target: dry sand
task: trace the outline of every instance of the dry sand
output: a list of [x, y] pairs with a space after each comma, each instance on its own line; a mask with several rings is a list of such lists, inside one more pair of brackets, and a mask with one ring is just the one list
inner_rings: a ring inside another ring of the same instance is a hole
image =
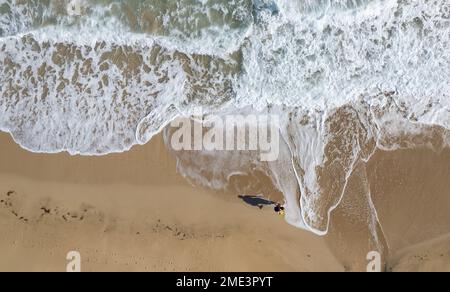
[[174, 161], [165, 150], [161, 137], [142, 147], [136, 147], [128, 153], [111, 155], [104, 157], [71, 157], [66, 154], [47, 155], [29, 153], [12, 142], [8, 134], [0, 134], [0, 259], [0, 271], [66, 271], [66, 254], [73, 250], [81, 252], [83, 271], [343, 271], [343, 267], [330, 252], [324, 239], [290, 226], [280, 217], [268, 208], [262, 210], [244, 204], [234, 196], [215, 193], [190, 186], [176, 174]]

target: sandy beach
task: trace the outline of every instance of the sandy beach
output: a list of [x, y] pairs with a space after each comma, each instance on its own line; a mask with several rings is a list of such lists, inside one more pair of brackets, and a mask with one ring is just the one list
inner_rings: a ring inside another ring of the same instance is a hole
[[[14, 143], [8, 134], [0, 134], [0, 171], [0, 271], [66, 271], [66, 256], [69, 251], [78, 251], [82, 255], [82, 271], [331, 271], [364, 270], [366, 262], [364, 255], [371, 245], [364, 215], [358, 207], [360, 186], [356, 167], [343, 203], [333, 212], [330, 233], [323, 238], [290, 226], [269, 207], [261, 209], [243, 203], [235, 194], [211, 191], [190, 185], [176, 173], [176, 162], [165, 149], [161, 135], [145, 146], [137, 147], [126, 153], [97, 157], [73, 157], [66, 154], [38, 154], [27, 152]], [[378, 152], [366, 166], [371, 190], [389, 252], [386, 261], [386, 271], [450, 271], [450, 255], [449, 240], [450, 228], [448, 187], [450, 150], [437, 155], [429, 150]]]
[[315, 1], [293, 0], [130, 1], [120, 0], [93, 1], [75, 0], [42, 1], [26, 0], [3, 0], [0, 11], [0, 271], [65, 271], [71, 255], [81, 255], [81, 271], [450, 271], [450, 53], [449, 1], [343, 0]]
[[263, 210], [245, 204], [234, 195], [213, 192], [191, 186], [177, 175], [174, 161], [165, 150], [160, 136], [144, 147], [135, 147], [131, 152], [103, 157], [71, 157], [66, 154], [34, 154], [21, 149], [13, 143], [8, 134], [0, 134], [0, 177], [0, 271], [66, 271], [66, 254], [72, 250], [81, 252], [83, 271], [344, 271], [343, 267], [332, 254], [324, 239], [290, 226], [269, 207]]

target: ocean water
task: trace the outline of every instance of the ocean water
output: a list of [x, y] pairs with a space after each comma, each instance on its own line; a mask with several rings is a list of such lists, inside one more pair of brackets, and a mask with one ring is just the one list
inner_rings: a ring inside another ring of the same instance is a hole
[[[340, 203], [349, 177], [358, 161], [367, 161], [377, 148], [387, 150], [415, 147], [429, 147], [438, 152], [450, 144], [450, 1], [412, 0], [127, 0], [0, 0], [0, 130], [11, 133], [16, 142], [29, 151], [51, 153], [66, 151], [72, 154], [99, 155], [127, 151], [134, 145], [146, 143], [176, 118], [191, 115], [200, 105], [205, 114], [245, 113], [254, 112], [278, 114], [281, 118], [280, 132], [282, 137], [280, 160], [272, 163], [262, 163], [250, 153], [233, 152], [209, 153], [177, 153], [180, 173], [198, 183], [217, 189], [224, 188], [233, 175], [257, 170], [266, 173], [285, 196], [288, 222], [321, 235], [328, 232], [330, 214]], [[170, 129], [164, 133], [169, 140]]]

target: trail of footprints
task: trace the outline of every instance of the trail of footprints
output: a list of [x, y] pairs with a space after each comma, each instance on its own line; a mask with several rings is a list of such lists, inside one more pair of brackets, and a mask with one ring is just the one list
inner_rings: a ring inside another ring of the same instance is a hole
[[[0, 193], [0, 207], [2, 207], [10, 214], [19, 220], [25, 223], [38, 223], [48, 217], [56, 218], [68, 223], [75, 222], [81, 222], [90, 219], [102, 223], [106, 220], [104, 214], [95, 210], [95, 208], [82, 204], [77, 211], [71, 211], [65, 210], [57, 206], [53, 206], [50, 199], [45, 200], [35, 205], [30, 211], [24, 211], [22, 207], [23, 203], [28, 198], [13, 190]], [[164, 234], [172, 236], [182, 241], [186, 240], [207, 239], [222, 239], [226, 237], [224, 233], [198, 232], [177, 224], [172, 224], [164, 223], [161, 219], [157, 219], [157, 221], [147, 225], [142, 231], [138, 231], [134, 234], [138, 236], [147, 232], [155, 234]], [[107, 232], [108, 228], [104, 230]]]
[[[26, 199], [24, 196], [22, 196], [17, 192], [13, 190], [10, 190], [0, 196], [0, 205], [4, 208], [13, 216], [17, 218], [17, 219], [26, 223], [34, 222], [38, 222], [43, 221], [44, 217], [51, 216], [55, 218], [59, 218], [66, 222], [83, 221], [89, 215], [93, 215], [92, 208], [82, 205], [79, 211], [71, 211], [63, 210], [58, 207], [51, 207], [48, 199], [46, 204], [41, 204], [37, 205], [39, 209], [38, 211], [32, 210], [29, 212], [24, 211], [21, 207], [22, 201]], [[99, 216], [100, 218], [103, 216]]]

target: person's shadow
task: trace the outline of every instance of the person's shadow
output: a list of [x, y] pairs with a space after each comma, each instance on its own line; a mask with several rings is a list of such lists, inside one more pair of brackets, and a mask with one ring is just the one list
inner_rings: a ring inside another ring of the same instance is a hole
[[237, 196], [241, 199], [246, 203], [252, 206], [253, 206], [257, 207], [261, 209], [265, 206], [277, 204], [274, 202], [263, 198], [261, 197], [255, 196], [239, 195], [241, 196]]

